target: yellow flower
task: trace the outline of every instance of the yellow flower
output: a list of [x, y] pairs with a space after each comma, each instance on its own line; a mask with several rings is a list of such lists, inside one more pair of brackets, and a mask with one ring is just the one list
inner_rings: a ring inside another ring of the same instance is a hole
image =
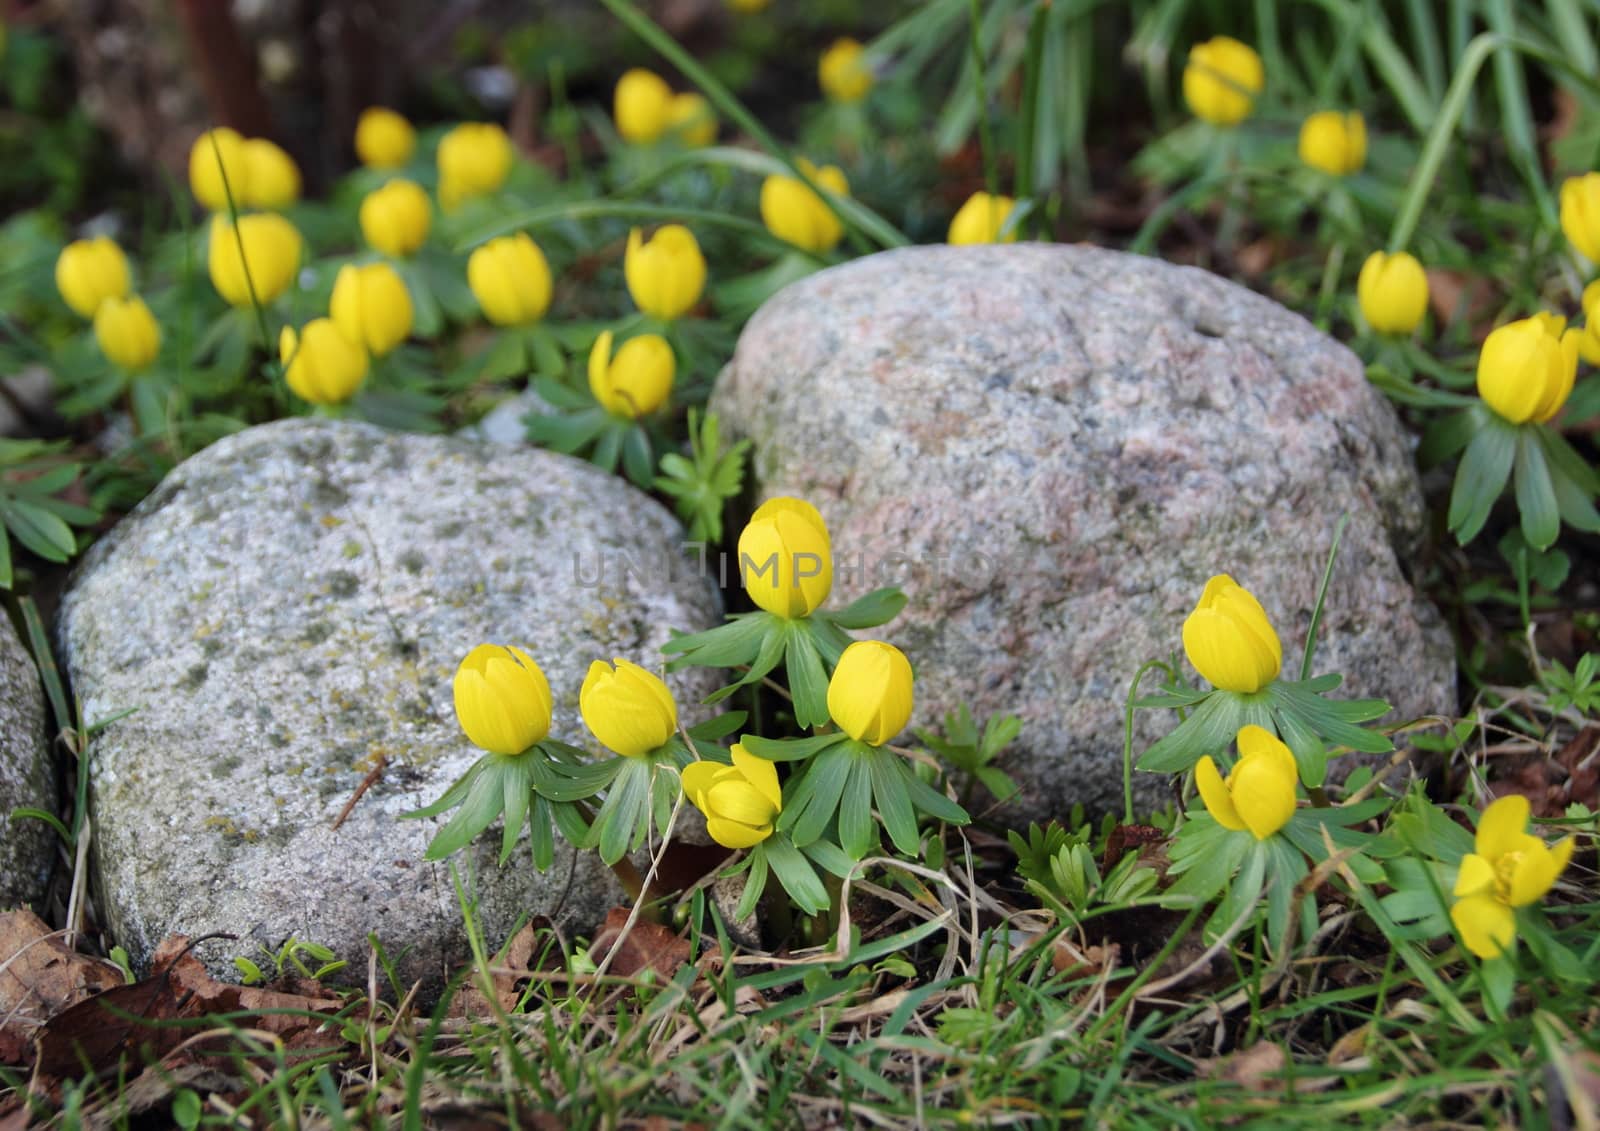
[[756, 510], [738, 539], [740, 581], [755, 604], [774, 615], [788, 619], [806, 617], [826, 600], [831, 590], [833, 570], [830, 537], [821, 515], [812, 504], [790, 496], [771, 499]]
[[672, 388], [675, 374], [675, 359], [670, 344], [661, 335], [645, 334], [630, 339], [612, 356], [613, 331], [607, 330], [598, 337], [591, 351], [588, 367], [590, 389], [598, 402], [609, 412], [619, 417], [635, 419], [655, 411], [666, 401]]
[[1578, 352], [1582, 359], [1592, 365], [1600, 366], [1600, 316], [1595, 309], [1596, 303], [1600, 301], [1600, 278], [1586, 285], [1582, 294], [1581, 303], [1585, 318], [1584, 326], [1578, 339]]
[[330, 317], [345, 338], [361, 345], [374, 357], [384, 356], [411, 335], [414, 316], [413, 305], [404, 282], [393, 268], [383, 262], [361, 266], [348, 264], [339, 271], [330, 299]]
[[1560, 224], [1569, 241], [1576, 250], [1592, 263], [1600, 263], [1600, 172], [1589, 172], [1569, 179], [1562, 184], [1560, 192]]
[[738, 743], [731, 748], [732, 766], [698, 760], [686, 767], [681, 775], [685, 796], [706, 816], [707, 831], [718, 844], [731, 849], [744, 849], [759, 843], [772, 834], [775, 820], [783, 808], [775, 764], [750, 754]]
[[270, 304], [290, 286], [300, 265], [302, 242], [299, 232], [287, 219], [272, 212], [240, 216], [237, 228], [224, 216], [214, 215], [209, 233], [208, 266], [213, 285], [224, 300], [235, 307], [250, 307], [253, 300], [262, 305]]
[[552, 699], [548, 681], [539, 666], [520, 648], [484, 643], [471, 650], [458, 667], [453, 680], [454, 707], [462, 729], [472, 743], [489, 752], [504, 755], [519, 755], [548, 736], [552, 713]]
[[707, 146], [715, 141], [717, 133], [717, 121], [711, 106], [703, 96], [695, 91], [673, 95], [668, 107], [667, 126], [684, 144], [691, 146]]
[[1300, 159], [1305, 163], [1332, 176], [1345, 176], [1359, 171], [1364, 165], [1367, 147], [1367, 139], [1364, 118], [1359, 112], [1330, 111], [1316, 112], [1307, 117], [1300, 131], [1298, 147]]
[[1536, 903], [1548, 892], [1569, 863], [1575, 844], [1570, 835], [1551, 848], [1540, 838], [1526, 831], [1531, 809], [1526, 797], [1512, 793], [1493, 802], [1483, 813], [1475, 835], [1475, 852], [1463, 857], [1453, 893], [1457, 901], [1451, 908], [1451, 918], [1469, 949], [1480, 958], [1493, 959], [1510, 946], [1516, 935], [1515, 909]]
[[1477, 390], [1485, 402], [1504, 419], [1513, 424], [1548, 421], [1560, 411], [1575, 383], [1580, 332], [1565, 329], [1565, 318], [1543, 312], [1496, 328], [1486, 338], [1481, 349], [1477, 371]]
[[869, 640], [854, 642], [844, 650], [828, 685], [827, 700], [830, 717], [846, 733], [855, 739], [873, 746], [881, 746], [903, 730], [909, 720], [913, 706], [913, 673], [908, 660], [898, 648], [880, 641]]
[[431, 226], [431, 207], [426, 192], [417, 184], [407, 179], [394, 179], [363, 197], [359, 212], [359, 220], [363, 235], [368, 244], [384, 254], [399, 258], [412, 254], [425, 242]]
[[1232, 692], [1254, 693], [1276, 678], [1281, 668], [1281, 644], [1258, 600], [1227, 575], [1216, 575], [1208, 580], [1199, 603], [1183, 624], [1182, 637], [1185, 653], [1195, 670], [1215, 687]]
[[362, 164], [375, 169], [389, 169], [404, 166], [411, 158], [415, 150], [416, 138], [414, 129], [406, 118], [393, 110], [382, 107], [369, 107], [362, 112], [358, 120], [355, 136], [355, 149]]
[[550, 270], [541, 249], [526, 232], [493, 239], [475, 249], [470, 256], [467, 269], [469, 285], [489, 321], [499, 326], [515, 326], [533, 323], [542, 317], [549, 305], [553, 286]]
[[201, 134], [191, 148], [189, 158], [189, 177], [192, 193], [202, 206], [214, 212], [227, 211], [230, 192], [235, 209], [244, 209], [248, 190], [249, 165], [243, 136], [230, 128], [222, 127]]
[[821, 89], [829, 100], [840, 103], [852, 103], [863, 99], [871, 90], [874, 80], [865, 52], [864, 45], [852, 38], [841, 38], [834, 41], [820, 57], [818, 72]]
[[292, 205], [299, 199], [301, 190], [301, 174], [293, 159], [281, 147], [266, 139], [251, 139], [243, 142], [242, 149], [245, 169], [243, 189], [235, 187], [235, 199], [239, 206], [267, 210], [278, 210]]
[[630, 294], [641, 311], [663, 320], [675, 319], [687, 312], [698, 302], [706, 282], [706, 264], [697, 242], [689, 229], [681, 225], [669, 224], [657, 230], [650, 240], [644, 241], [638, 228], [630, 232], [625, 255], [624, 274]]
[[614, 668], [601, 660], [592, 663], [580, 690], [580, 710], [585, 723], [604, 746], [624, 757], [638, 757], [656, 750], [673, 737], [677, 726], [677, 712], [673, 697], [663, 681], [653, 673], [618, 657]]
[[102, 353], [117, 366], [128, 373], [136, 373], [148, 367], [156, 358], [159, 352], [161, 336], [159, 327], [147, 306], [138, 295], [123, 298], [109, 297], [101, 303], [94, 317], [94, 333]]
[[345, 337], [330, 318], [319, 318], [308, 322], [298, 336], [292, 327], [284, 326], [280, 334], [280, 360], [285, 364], [285, 381], [296, 395], [313, 404], [326, 405], [342, 403], [354, 395], [366, 377], [368, 366], [367, 354], [360, 344]]
[[1211, 756], [1202, 757], [1196, 767], [1196, 784], [1207, 810], [1217, 822], [1226, 828], [1237, 831], [1248, 829], [1257, 840], [1264, 840], [1278, 831], [1291, 819], [1295, 811], [1298, 770], [1292, 754], [1283, 742], [1259, 725], [1246, 725], [1236, 735], [1240, 756], [1229, 776], [1223, 780]]
[[1218, 126], [1232, 126], [1248, 117], [1253, 108], [1254, 100], [1264, 87], [1264, 71], [1260, 57], [1251, 47], [1231, 37], [1219, 36], [1191, 48], [1183, 75], [1183, 90], [1185, 99], [1192, 111], [1201, 119]]
[[55, 281], [62, 298], [73, 311], [85, 318], [93, 318], [102, 302], [110, 298], [121, 298], [130, 294], [131, 284], [128, 261], [119, 246], [107, 236], [70, 242], [60, 253], [55, 266]]
[[1427, 276], [1418, 260], [1408, 253], [1375, 251], [1365, 261], [1358, 278], [1357, 289], [1358, 304], [1369, 326], [1377, 333], [1404, 335], [1412, 333], [1420, 323], [1426, 310], [1429, 292]]
[[[985, 244], [997, 242], [1015, 203], [1010, 197], [980, 191], [975, 193], [965, 202], [952, 219], [946, 241], [953, 245]], [[1013, 231], [1006, 235], [1003, 242], [1015, 242], [1018, 233]]]
[[514, 160], [514, 152], [510, 139], [502, 127], [491, 123], [463, 123], [450, 130], [440, 141], [437, 154], [441, 203], [447, 212], [468, 199], [498, 191], [506, 181]]
[[[760, 196], [760, 211], [764, 224], [775, 236], [811, 253], [823, 253], [835, 247], [843, 236], [843, 224], [822, 197], [798, 178], [775, 174], [764, 179]], [[820, 169], [802, 157], [797, 164], [818, 184], [839, 196], [849, 196], [849, 187], [843, 172], [831, 164]]]
[[673, 94], [665, 80], [655, 73], [643, 68], [633, 68], [624, 73], [617, 83], [614, 93], [614, 118], [618, 134], [626, 141], [637, 144], [649, 144], [658, 140], [670, 125]]

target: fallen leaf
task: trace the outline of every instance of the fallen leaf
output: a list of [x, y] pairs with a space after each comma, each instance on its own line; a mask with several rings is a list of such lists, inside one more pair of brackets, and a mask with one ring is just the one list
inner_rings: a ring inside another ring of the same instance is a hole
[[71, 1006], [95, 994], [123, 983], [122, 971], [113, 964], [77, 953], [32, 912], [25, 909], [0, 914], [0, 1064], [21, 1065], [31, 1060], [33, 1038], [49, 1020]]
[[[660, 981], [668, 980], [688, 960], [691, 950], [689, 942], [665, 927], [641, 918], [622, 940], [621, 945], [608, 971], [621, 977], [633, 977], [647, 969], [652, 970]], [[594, 939], [590, 952], [599, 959], [608, 954], [617, 941], [630, 913], [627, 908], [613, 908], [608, 913], [604, 924]]]
[[1070, 939], [1063, 935], [1056, 939], [1052, 949], [1051, 960], [1053, 969], [1059, 974], [1077, 978], [1097, 976], [1109, 969], [1114, 969], [1118, 963], [1120, 948], [1115, 942], [1107, 946], [1092, 945], [1082, 950]]
[[1146, 846], [1164, 844], [1169, 835], [1157, 827], [1145, 825], [1118, 825], [1113, 828], [1107, 838], [1101, 869], [1103, 873], [1109, 873], [1129, 851], [1136, 850], [1142, 851]]
[[[558, 946], [552, 946], [551, 919], [538, 915], [522, 927], [490, 962], [490, 977], [500, 1012], [511, 1012], [521, 999], [523, 985], [538, 970], [560, 969], [564, 961]], [[450, 1014], [475, 1019], [489, 1019], [497, 1015], [475, 979], [459, 993], [451, 1004]]]
[[1210, 1063], [1207, 1074], [1239, 1085], [1254, 1091], [1267, 1091], [1276, 1085], [1274, 1078], [1282, 1074], [1287, 1065], [1287, 1057], [1280, 1045], [1263, 1040], [1244, 1050]]

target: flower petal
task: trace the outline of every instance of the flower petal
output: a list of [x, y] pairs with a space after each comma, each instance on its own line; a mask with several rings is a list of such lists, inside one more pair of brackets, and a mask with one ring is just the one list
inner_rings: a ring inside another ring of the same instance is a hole
[[1475, 895], [1459, 901], [1451, 909], [1451, 918], [1469, 950], [1482, 959], [1497, 958], [1515, 939], [1515, 917], [1510, 907], [1487, 895]]
[[734, 767], [772, 806], [774, 813], [782, 810], [781, 788], [774, 763], [749, 753], [737, 742], [730, 751]]
[[717, 817], [707, 817], [707, 830], [712, 839], [724, 847], [732, 849], [747, 848], [759, 843], [772, 834], [772, 828], [770, 824], [754, 827]]
[[1530, 814], [1530, 806], [1527, 798], [1519, 794], [1510, 794], [1495, 801], [1484, 810], [1476, 831], [1475, 846], [1478, 854], [1495, 863], [1505, 853], [1516, 850], [1520, 838], [1524, 836]]
[[1200, 760], [1195, 769], [1196, 784], [1207, 810], [1218, 823], [1231, 830], [1242, 831], [1247, 827], [1235, 808], [1231, 795], [1214, 762], [1208, 755]]
[[1475, 854], [1468, 854], [1461, 860], [1453, 895], [1458, 898], [1491, 893], [1495, 883], [1494, 866], [1485, 857]]
[[1573, 838], [1569, 836], [1552, 848], [1545, 846], [1542, 841], [1522, 852], [1513, 871], [1511, 880], [1510, 903], [1512, 907], [1523, 907], [1536, 902], [1548, 892], [1570, 860], [1574, 845]]

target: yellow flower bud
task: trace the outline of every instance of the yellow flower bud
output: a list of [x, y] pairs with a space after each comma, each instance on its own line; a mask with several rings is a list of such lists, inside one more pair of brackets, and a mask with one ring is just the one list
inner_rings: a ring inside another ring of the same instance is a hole
[[1578, 340], [1578, 351], [1581, 358], [1591, 365], [1600, 366], [1600, 316], [1595, 309], [1596, 303], [1600, 301], [1600, 278], [1589, 283], [1582, 292], [1581, 303], [1585, 318], [1585, 322]]
[[585, 723], [604, 746], [624, 757], [638, 757], [656, 750], [673, 737], [677, 726], [677, 712], [673, 697], [663, 681], [653, 673], [618, 657], [614, 668], [601, 660], [592, 663], [580, 690], [580, 710]]
[[1248, 829], [1257, 840], [1264, 840], [1283, 828], [1293, 816], [1296, 806], [1297, 766], [1287, 745], [1259, 725], [1247, 725], [1236, 735], [1240, 758], [1226, 779], [1222, 778], [1213, 760], [1207, 755], [1196, 766], [1196, 784], [1207, 810], [1220, 825], [1235, 831]]
[[1566, 180], [1560, 188], [1560, 224], [1569, 241], [1576, 250], [1592, 263], [1600, 263], [1600, 172], [1590, 172]]
[[1197, 117], [1218, 126], [1232, 126], [1248, 117], [1253, 108], [1254, 100], [1264, 87], [1264, 71], [1260, 57], [1251, 47], [1231, 37], [1219, 36], [1191, 48], [1183, 75], [1183, 91], [1186, 102]]
[[712, 762], [698, 761], [687, 766], [681, 775], [685, 795], [705, 815], [708, 834], [720, 845], [735, 850], [754, 846], [770, 836], [782, 807], [781, 792], [774, 763], [750, 754], [738, 743], [731, 748], [732, 766], [723, 766]]
[[[777, 237], [814, 254], [823, 253], [835, 247], [843, 236], [844, 225], [822, 197], [798, 178], [775, 174], [764, 179], [760, 196], [760, 211], [765, 226]], [[837, 195], [849, 196], [849, 187], [843, 172], [832, 164], [819, 169], [802, 157], [797, 164], [817, 183]]]
[[437, 154], [441, 203], [447, 211], [468, 199], [497, 192], [506, 181], [514, 160], [514, 149], [503, 127], [490, 123], [463, 123], [450, 130], [440, 141]]
[[1334, 176], [1345, 176], [1359, 171], [1364, 165], [1367, 147], [1367, 139], [1364, 118], [1359, 112], [1330, 111], [1316, 112], [1307, 117], [1300, 131], [1298, 147], [1300, 159], [1308, 165]]
[[1502, 417], [1513, 424], [1548, 421], [1561, 410], [1575, 383], [1580, 332], [1566, 329], [1564, 318], [1543, 312], [1499, 327], [1489, 334], [1481, 348], [1477, 371], [1477, 390], [1485, 402]]
[[661, 335], [645, 334], [630, 339], [612, 356], [613, 331], [607, 330], [600, 335], [591, 351], [588, 367], [590, 389], [598, 402], [613, 415], [633, 420], [653, 412], [666, 402], [672, 388], [675, 374], [675, 358], [670, 344]]
[[672, 91], [665, 80], [653, 72], [642, 68], [632, 68], [619, 79], [614, 92], [614, 119], [618, 134], [626, 141], [637, 144], [649, 144], [658, 140], [671, 124]]
[[1551, 848], [1542, 839], [1526, 831], [1530, 813], [1529, 801], [1522, 794], [1509, 794], [1493, 802], [1483, 813], [1475, 835], [1474, 852], [1462, 858], [1453, 894], [1458, 901], [1451, 908], [1451, 918], [1471, 951], [1482, 959], [1497, 958], [1514, 940], [1516, 929], [1514, 910], [1538, 902], [1551, 888], [1570, 862], [1575, 842], [1570, 835]]
[[828, 685], [827, 700], [830, 717], [846, 733], [856, 740], [880, 747], [902, 731], [909, 720], [913, 706], [913, 673], [908, 660], [900, 650], [884, 641], [856, 641], [844, 650]]
[[624, 274], [630, 294], [641, 311], [663, 320], [675, 319], [689, 311], [699, 300], [706, 282], [706, 264], [697, 242], [691, 231], [682, 225], [670, 224], [657, 230], [650, 240], [644, 241], [638, 228], [630, 231], [624, 261]]
[[161, 340], [160, 329], [149, 309], [140, 296], [134, 295], [125, 298], [109, 297], [101, 303], [94, 317], [94, 333], [102, 353], [114, 364], [128, 373], [136, 373], [148, 367], [158, 356]]
[[866, 97], [873, 85], [874, 79], [863, 45], [853, 38], [841, 38], [834, 41], [820, 57], [818, 70], [820, 87], [829, 100], [839, 103], [854, 103]]
[[[949, 227], [947, 242], [953, 245], [985, 244], [1000, 241], [1000, 234], [1015, 205], [1013, 198], [980, 191], [973, 194], [955, 214]], [[1018, 234], [1013, 230], [1005, 236], [1003, 242], [1015, 242]]]
[[1357, 294], [1360, 309], [1369, 326], [1377, 333], [1408, 335], [1419, 325], [1427, 307], [1429, 291], [1427, 277], [1420, 263], [1410, 253], [1374, 251], [1365, 261], [1358, 277]]
[[426, 240], [431, 226], [431, 206], [426, 193], [418, 184], [406, 179], [394, 179], [363, 197], [359, 212], [359, 221], [365, 241], [375, 249], [389, 256], [403, 258], [415, 252]]
[[1232, 692], [1254, 693], [1275, 679], [1281, 668], [1281, 644], [1258, 600], [1227, 575], [1216, 575], [1208, 580], [1199, 603], [1183, 624], [1182, 637], [1185, 653], [1195, 670], [1215, 687]]
[[301, 190], [301, 173], [287, 152], [269, 140], [252, 139], [242, 142], [245, 169], [244, 190], [235, 189], [235, 200], [243, 207], [267, 210], [278, 210], [292, 205], [299, 199]]
[[668, 128], [685, 144], [691, 146], [707, 146], [715, 141], [717, 133], [717, 120], [709, 102], [696, 91], [674, 95], [669, 104], [667, 118]]
[[292, 327], [285, 326], [280, 333], [280, 360], [285, 364], [285, 380], [292, 391], [304, 400], [317, 405], [340, 404], [351, 398], [363, 383], [368, 369], [368, 356], [362, 346], [346, 337], [330, 318], [317, 318], [308, 323], [298, 336]]
[[738, 547], [741, 582], [754, 603], [774, 615], [789, 619], [805, 617], [822, 605], [830, 593], [833, 577], [830, 537], [821, 515], [812, 504], [793, 497], [778, 497], [759, 506], [740, 535]]
[[245, 138], [226, 126], [202, 134], [191, 147], [189, 159], [189, 177], [191, 190], [197, 201], [204, 207], [215, 212], [228, 211], [230, 192], [235, 210], [245, 208], [248, 189], [249, 164], [245, 148]]
[[361, 266], [348, 264], [339, 271], [330, 299], [330, 317], [345, 338], [364, 347], [374, 357], [384, 356], [410, 336], [413, 325], [414, 313], [411, 298], [404, 282], [393, 268], [383, 262]]
[[522, 650], [512, 646], [481, 644], [470, 651], [460, 664], [453, 679], [454, 705], [460, 725], [472, 743], [489, 752], [509, 756], [523, 753], [548, 735], [552, 714], [552, 698], [548, 682], [540, 667]]
[[369, 107], [362, 112], [358, 120], [355, 136], [355, 147], [358, 157], [364, 165], [376, 169], [389, 169], [404, 166], [411, 158], [415, 150], [416, 138], [414, 129], [406, 118], [393, 110], [382, 107]]
[[281, 295], [293, 281], [300, 265], [302, 242], [299, 232], [287, 219], [271, 212], [241, 216], [236, 227], [224, 216], [214, 215], [209, 235], [208, 268], [214, 287], [225, 301], [236, 307], [248, 307], [256, 303], [267, 305]]
[[59, 293], [68, 306], [82, 317], [93, 318], [102, 302], [110, 298], [121, 298], [130, 294], [131, 284], [128, 261], [119, 246], [107, 236], [75, 241], [63, 248], [55, 264], [55, 280]]
[[516, 326], [530, 324], [541, 318], [549, 306], [553, 284], [548, 264], [539, 246], [525, 232], [490, 240], [473, 251], [468, 262], [468, 279], [470, 287], [489, 321], [499, 326]]

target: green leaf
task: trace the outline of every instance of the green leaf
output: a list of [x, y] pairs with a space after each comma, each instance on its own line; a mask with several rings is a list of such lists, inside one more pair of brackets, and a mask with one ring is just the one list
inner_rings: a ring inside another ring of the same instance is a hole
[[812, 626], [804, 621], [795, 622], [787, 635], [786, 670], [793, 698], [796, 722], [803, 727], [814, 728], [826, 725], [830, 720], [827, 698], [828, 678], [816, 646], [810, 634]]
[[764, 638], [776, 619], [770, 613], [758, 612], [736, 617], [725, 624], [699, 633], [674, 636], [662, 645], [662, 651], [669, 655], [681, 655], [683, 659], [674, 661], [675, 666], [685, 663], [710, 667], [732, 667], [750, 663], [761, 649]]
[[781, 834], [776, 834], [763, 842], [765, 858], [775, 876], [801, 910], [812, 915], [820, 914], [828, 908], [830, 902], [827, 890], [811, 865], [790, 840]]
[[714, 742], [738, 730], [747, 719], [747, 713], [743, 711], [732, 711], [723, 713], [687, 729], [688, 736], [696, 740]]
[[813, 756], [830, 747], [848, 741], [848, 736], [841, 733], [828, 733], [801, 738], [783, 739], [771, 739], [751, 734], [741, 736], [740, 743], [746, 751], [770, 761], [779, 762], [804, 760]]
[[919, 778], [911, 764], [886, 749], [883, 754], [893, 759], [899, 770], [905, 792], [914, 808], [938, 820], [960, 825], [968, 824], [971, 818], [961, 806]]
[[502, 775], [504, 796], [503, 802], [505, 815], [499, 864], [503, 867], [510, 858], [527, 817], [533, 794], [531, 777], [524, 766], [513, 763], [506, 765]]
[[847, 755], [845, 760], [850, 771], [838, 808], [838, 829], [841, 848], [852, 859], [859, 860], [871, 853], [879, 844], [872, 818], [872, 775], [869, 762], [859, 757]]
[[1518, 431], [1514, 468], [1515, 495], [1521, 518], [1521, 529], [1529, 544], [1542, 552], [1556, 541], [1560, 528], [1560, 513], [1550, 474], [1536, 428], [1524, 428]]
[[[575, 764], [551, 760], [542, 767], [546, 772], [539, 775], [536, 785], [537, 791], [552, 801], [573, 802], [586, 800], [594, 796], [609, 785], [632, 759], [613, 757], [596, 763]], [[537, 748], [522, 757], [533, 758], [538, 754]]]
[[650, 802], [650, 789], [654, 767], [645, 759], [622, 759], [626, 764], [621, 768], [595, 818], [591, 831], [591, 841], [597, 838], [601, 860], [609, 866], [614, 864], [633, 847], [642, 842], [647, 830]]
[[826, 614], [827, 619], [845, 629], [855, 630], [879, 626], [893, 619], [903, 610], [908, 601], [907, 595], [898, 588], [888, 587], [873, 591], [847, 605], [844, 609]]
[[623, 441], [623, 467], [627, 478], [637, 486], [643, 489], [649, 489], [652, 481], [652, 455], [650, 442], [644, 428], [636, 423], [626, 429]]
[[495, 756], [486, 754], [481, 757], [434, 802], [420, 809], [402, 813], [399, 819], [420, 819], [436, 816], [461, 804], [468, 794], [477, 778], [482, 774]]
[[504, 805], [504, 768], [498, 764], [490, 763], [477, 775], [459, 809], [447, 824], [434, 836], [423, 857], [428, 861], [442, 860], [464, 847], [490, 826], [501, 813]]
[[536, 869], [541, 872], [547, 871], [554, 862], [554, 842], [552, 828], [552, 821], [555, 805], [542, 796], [533, 795], [531, 813], [528, 821], [529, 829], [530, 855]]
[[850, 875], [854, 869], [854, 861], [841, 847], [828, 840], [818, 840], [802, 847], [801, 851], [822, 869], [840, 878], [844, 878]]
[[811, 762], [800, 779], [791, 784], [789, 796], [777, 823], [778, 830], [790, 832], [796, 844], [802, 846], [820, 838], [839, 811], [841, 800], [855, 762], [848, 748], [840, 743], [819, 753]]
[[1417, 464], [1425, 471], [1455, 456], [1470, 443], [1480, 424], [1480, 413], [1468, 409], [1440, 418], [1431, 423], [1425, 431], [1417, 452]]
[[524, 341], [521, 335], [514, 331], [502, 331], [483, 356], [478, 375], [480, 380], [495, 381], [521, 376], [528, 371], [527, 355]]
[[766, 842], [757, 845], [751, 850], [750, 867], [746, 876], [745, 886], [735, 911], [735, 919], [744, 920], [753, 914], [766, 884], [768, 875], [768, 864], [765, 850]]
[[35, 502], [17, 498], [7, 500], [0, 497], [0, 514], [6, 525], [23, 545], [39, 556], [53, 562], [63, 563], [69, 560], [76, 551], [76, 539], [68, 525], [61, 519]]
[[1173, 773], [1184, 772], [1193, 767], [1201, 757], [1222, 751], [1234, 740], [1245, 718], [1245, 705], [1240, 696], [1226, 691], [1214, 690], [1196, 706], [1193, 713], [1172, 732], [1146, 750], [1138, 760], [1137, 768], [1145, 772]]
[[1462, 546], [1471, 541], [1483, 527], [1511, 472], [1517, 449], [1516, 430], [1496, 416], [1484, 421], [1467, 448], [1458, 467], [1451, 496], [1447, 524]]
[[871, 769], [872, 793], [885, 829], [897, 849], [904, 854], [916, 858], [919, 854], [919, 839], [915, 813], [908, 796], [898, 757], [889, 751], [878, 748], [866, 762]]

